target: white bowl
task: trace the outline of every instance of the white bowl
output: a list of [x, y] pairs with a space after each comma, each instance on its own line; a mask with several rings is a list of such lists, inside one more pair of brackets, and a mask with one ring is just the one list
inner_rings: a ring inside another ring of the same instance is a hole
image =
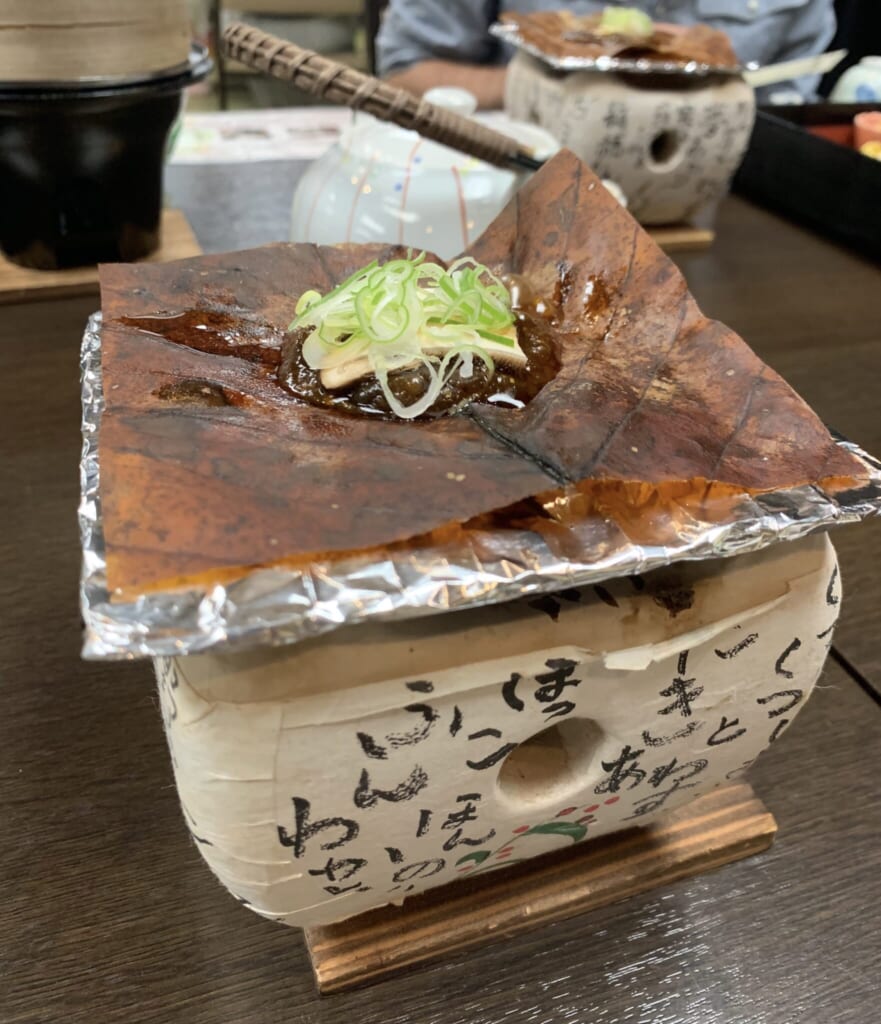
[[[359, 112], [334, 146], [305, 172], [297, 187], [292, 207], [291, 240], [329, 244], [345, 242], [381, 242], [411, 246], [417, 250], [427, 249], [446, 259], [457, 255], [480, 235], [525, 180], [526, 174], [501, 169]], [[533, 147], [538, 158], [546, 158], [560, 148], [552, 136], [540, 128], [495, 115], [492, 127], [515, 136], [519, 142]], [[432, 90], [425, 98], [469, 116], [477, 106], [471, 94], [459, 89]]]

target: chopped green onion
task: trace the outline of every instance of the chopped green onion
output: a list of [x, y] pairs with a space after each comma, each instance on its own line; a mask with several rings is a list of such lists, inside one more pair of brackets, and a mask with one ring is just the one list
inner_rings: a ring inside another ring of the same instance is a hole
[[303, 293], [300, 297], [296, 305], [295, 312], [298, 316], [317, 302], [321, 301], [321, 297], [320, 293], [314, 290], [310, 290]]
[[[415, 418], [428, 410], [457, 371], [464, 378], [472, 376], [475, 357], [482, 361], [491, 377], [496, 370], [492, 355], [524, 364], [525, 356], [517, 343], [510, 297], [502, 281], [486, 267], [469, 257], [458, 258], [447, 268], [428, 261], [424, 251], [413, 257], [411, 251], [406, 258], [394, 259], [381, 266], [375, 260], [323, 296], [314, 289], [301, 294], [289, 329], [310, 328], [301, 348], [305, 362], [315, 371], [335, 370], [336, 387], [362, 373], [365, 361], [377, 378], [391, 410], [400, 418]], [[387, 375], [398, 368], [423, 365], [429, 378], [425, 393], [411, 405], [404, 405], [393, 395]], [[511, 354], [502, 356], [500, 346]]]
[[635, 8], [606, 6], [604, 10], [596, 31], [601, 35], [620, 35], [647, 39], [653, 35], [654, 27], [652, 20], [644, 11]]
[[[359, 281], [378, 265], [378, 260], [373, 260], [370, 264], [354, 273], [320, 300], [309, 304], [305, 311], [315, 312], [318, 306], [329, 308], [334, 300], [338, 298], [350, 289], [358, 286]], [[289, 332], [302, 324], [303, 314], [295, 308], [295, 318], [288, 327]], [[308, 291], [305, 295], [312, 294]]]
[[480, 328], [476, 329], [478, 335], [485, 339], [508, 347], [512, 347], [516, 344], [515, 340], [502, 335], [496, 334]]

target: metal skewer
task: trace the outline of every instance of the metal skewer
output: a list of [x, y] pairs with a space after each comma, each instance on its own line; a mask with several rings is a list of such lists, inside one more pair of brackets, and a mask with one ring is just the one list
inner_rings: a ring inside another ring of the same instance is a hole
[[356, 110], [361, 110], [497, 166], [512, 169], [538, 170], [543, 162], [511, 138], [470, 119], [430, 103], [410, 93], [243, 23], [233, 23], [224, 32], [222, 42], [224, 54], [250, 67], [287, 82], [304, 91]]

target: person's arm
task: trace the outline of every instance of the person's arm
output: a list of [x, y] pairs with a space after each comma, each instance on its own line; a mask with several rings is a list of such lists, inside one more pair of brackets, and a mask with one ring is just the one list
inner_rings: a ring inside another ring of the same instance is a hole
[[391, 0], [376, 40], [379, 73], [395, 84], [419, 94], [436, 85], [454, 85], [463, 87], [475, 94], [481, 106], [501, 106], [504, 86], [504, 68], [493, 65], [499, 49], [487, 30], [495, 17], [497, 5], [493, 0]]
[[502, 66], [483, 66], [440, 60], [424, 60], [387, 76], [387, 80], [392, 84], [419, 95], [436, 86], [457, 86], [466, 89], [474, 95], [480, 108], [495, 109], [501, 108], [503, 104], [506, 68]]

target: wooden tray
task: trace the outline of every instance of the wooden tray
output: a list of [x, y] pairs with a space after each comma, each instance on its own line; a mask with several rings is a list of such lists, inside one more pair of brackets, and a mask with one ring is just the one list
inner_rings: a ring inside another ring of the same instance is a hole
[[609, 836], [494, 874], [444, 885], [407, 901], [402, 907], [386, 906], [329, 926], [306, 929], [305, 935], [317, 985], [322, 994], [342, 990], [376, 980], [401, 969], [561, 920], [760, 852], [772, 845], [777, 823], [747, 783], [735, 783], [699, 798], [649, 828], [634, 829]]
[[[93, 266], [54, 271], [42, 271], [17, 266], [0, 256], [0, 304], [19, 303], [99, 293], [97, 266]], [[146, 262], [162, 262], [199, 255], [202, 251], [185, 216], [179, 209], [165, 209], [162, 214], [160, 248], [148, 258]]]

